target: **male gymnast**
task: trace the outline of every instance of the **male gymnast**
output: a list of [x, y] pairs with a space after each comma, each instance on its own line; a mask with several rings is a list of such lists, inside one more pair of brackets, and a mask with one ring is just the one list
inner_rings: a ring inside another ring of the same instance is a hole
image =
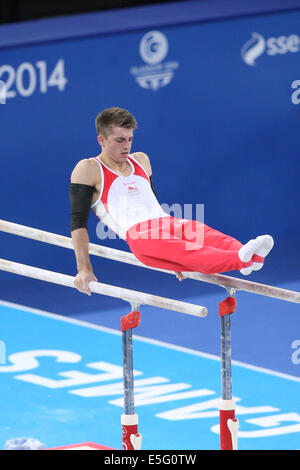
[[238, 270], [245, 275], [262, 268], [265, 259], [275, 243], [270, 235], [261, 235], [245, 244], [198, 221], [177, 218], [169, 216], [158, 203], [153, 186], [151, 164], [147, 155], [142, 152], [130, 153], [133, 139], [133, 133], [137, 126], [134, 116], [125, 109], [115, 107], [106, 109], [97, 115], [95, 122], [98, 142], [102, 150], [98, 156], [80, 160], [72, 171], [69, 192], [71, 208], [71, 231], [78, 272], [75, 278], [75, 286], [79, 291], [90, 295], [89, 281], [97, 281], [89, 257], [89, 238], [86, 226], [91, 208], [98, 218], [128, 244], [133, 254], [145, 265], [174, 271], [179, 280], [184, 279], [182, 271], [195, 271], [206, 274], [212, 274]]

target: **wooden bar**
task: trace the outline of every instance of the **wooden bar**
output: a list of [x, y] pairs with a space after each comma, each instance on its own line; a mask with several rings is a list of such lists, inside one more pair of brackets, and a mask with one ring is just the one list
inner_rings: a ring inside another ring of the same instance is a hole
[[[218, 285], [225, 288], [233, 288], [237, 290], [244, 291], [260, 295], [279, 299], [295, 303], [300, 303], [300, 292], [293, 291], [263, 284], [259, 283], [219, 274], [211, 275], [206, 275], [196, 272], [183, 272], [186, 278]], [[0, 230], [9, 233], [66, 248], [73, 249], [72, 238], [29, 227], [2, 220], [0, 220]], [[149, 269], [175, 275], [173, 271], [159, 269], [147, 266], [142, 263], [131, 253], [95, 244], [89, 244], [89, 254], [98, 256], [116, 261], [130, 264]]]
[[[96, 282], [90, 282], [89, 286], [91, 291], [95, 293], [108, 296], [122, 299], [130, 303], [136, 303], [140, 305], [149, 305], [190, 315], [200, 317], [206, 317], [207, 313], [207, 309], [204, 307], [189, 303], [162, 297], [150, 294]], [[0, 270], [52, 283], [75, 288], [74, 277], [67, 275], [51, 271], [18, 263], [3, 259], [0, 259]]]

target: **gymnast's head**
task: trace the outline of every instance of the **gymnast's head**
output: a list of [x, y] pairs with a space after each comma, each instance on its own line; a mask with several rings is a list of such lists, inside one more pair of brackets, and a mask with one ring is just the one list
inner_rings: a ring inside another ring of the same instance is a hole
[[96, 118], [95, 122], [98, 142], [102, 149], [102, 157], [106, 157], [113, 160], [117, 163], [122, 162], [128, 158], [131, 149], [133, 138], [133, 133], [137, 126], [137, 123], [133, 115], [128, 111], [121, 108], [114, 107], [103, 110]]
[[112, 107], [104, 110], [98, 114], [95, 120], [95, 124], [97, 136], [102, 136], [105, 140], [112, 133], [115, 127], [127, 129], [134, 131], [137, 127], [137, 123], [135, 118], [130, 112], [125, 109], [120, 108], [116, 107]]

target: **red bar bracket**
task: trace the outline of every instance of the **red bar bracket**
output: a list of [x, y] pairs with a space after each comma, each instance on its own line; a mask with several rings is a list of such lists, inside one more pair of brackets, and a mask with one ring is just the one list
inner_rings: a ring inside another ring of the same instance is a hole
[[142, 442], [142, 435], [138, 431], [138, 417], [136, 414], [128, 415], [123, 414], [121, 417], [122, 431], [122, 436], [123, 450], [140, 450]]
[[121, 331], [123, 331], [134, 328], [139, 326], [140, 322], [140, 311], [133, 311], [128, 314], [122, 317], [121, 318]]
[[237, 450], [238, 431], [239, 425], [239, 420], [235, 418], [235, 400], [231, 399], [225, 400], [221, 399], [220, 402], [220, 450]]
[[237, 304], [236, 302], [236, 298], [234, 297], [227, 297], [225, 300], [219, 303], [219, 315], [220, 317], [225, 316], [225, 315], [234, 313], [236, 309]]

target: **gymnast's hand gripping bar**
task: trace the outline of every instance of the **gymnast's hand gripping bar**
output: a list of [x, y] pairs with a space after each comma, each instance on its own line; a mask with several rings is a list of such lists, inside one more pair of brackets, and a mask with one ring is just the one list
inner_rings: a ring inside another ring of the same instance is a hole
[[[293, 291], [250, 281], [219, 274], [210, 275], [206, 275], [196, 272], [183, 272], [184, 276], [188, 278], [221, 286], [225, 288], [233, 288], [237, 291], [244, 291], [268, 297], [276, 298], [295, 303], [300, 303], [300, 292]], [[20, 236], [71, 249], [74, 249], [72, 239], [68, 237], [29, 227], [2, 220], [0, 220], [0, 230], [6, 232]], [[143, 264], [131, 253], [95, 244], [89, 243], [89, 253], [94, 255], [129, 264], [175, 275], [175, 273], [171, 271], [150, 267]]]
[[[204, 307], [189, 303], [149, 294], [96, 282], [90, 282], [89, 286], [91, 291], [95, 293], [108, 296], [122, 299], [130, 303], [136, 303], [140, 305], [149, 305], [190, 315], [200, 317], [206, 317], [207, 313], [206, 307]], [[75, 288], [74, 277], [67, 275], [51, 271], [18, 263], [3, 259], [0, 259], [0, 270], [16, 274], [41, 280], [52, 283]]]

